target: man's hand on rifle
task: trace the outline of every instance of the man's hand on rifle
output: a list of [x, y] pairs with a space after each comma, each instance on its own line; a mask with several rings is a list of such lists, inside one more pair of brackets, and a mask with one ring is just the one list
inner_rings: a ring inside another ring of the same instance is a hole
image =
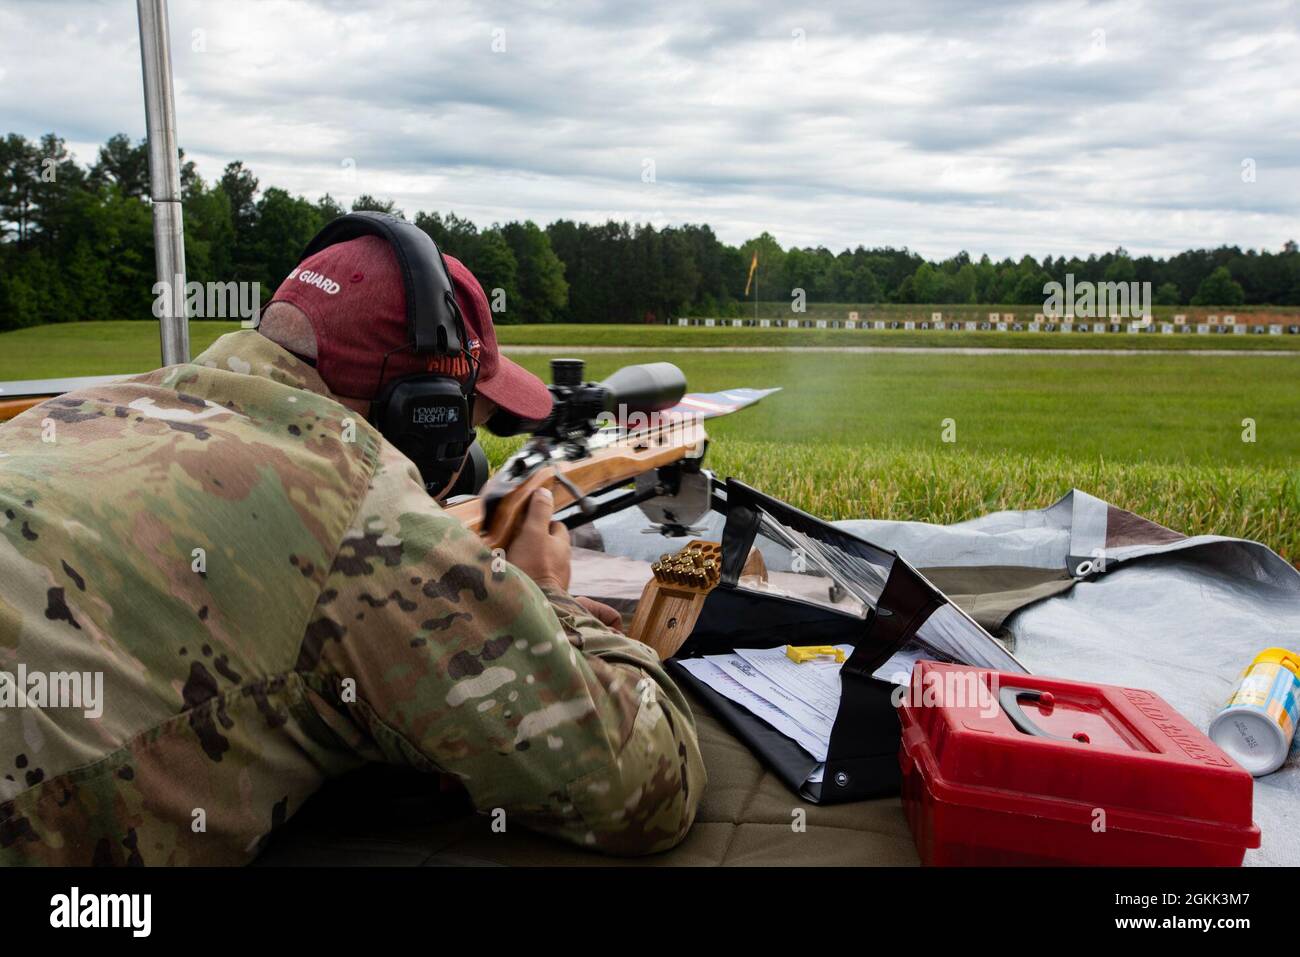
[[[570, 581], [571, 549], [568, 529], [561, 523], [553, 520], [554, 510], [553, 496], [549, 489], [541, 488], [532, 494], [521, 527], [508, 547], [506, 554], [507, 560], [524, 572], [540, 587], [548, 587], [567, 593]], [[576, 601], [601, 623], [616, 631], [622, 631], [622, 619], [617, 610], [597, 600], [579, 596]]]
[[524, 572], [541, 588], [550, 587], [567, 594], [570, 580], [571, 549], [568, 529], [562, 523], [553, 520], [554, 510], [553, 496], [549, 489], [541, 488], [532, 493], [523, 521], [506, 551], [507, 560]]

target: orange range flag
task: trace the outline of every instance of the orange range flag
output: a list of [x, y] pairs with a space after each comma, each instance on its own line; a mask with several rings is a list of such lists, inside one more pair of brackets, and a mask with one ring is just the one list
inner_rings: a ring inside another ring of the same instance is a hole
[[744, 295], [748, 295], [753, 278], [758, 265], [758, 259], [757, 252], [755, 249], [749, 270]]

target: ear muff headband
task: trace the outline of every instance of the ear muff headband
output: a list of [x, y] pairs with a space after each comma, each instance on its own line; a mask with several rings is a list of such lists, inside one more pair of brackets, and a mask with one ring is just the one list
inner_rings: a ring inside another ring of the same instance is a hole
[[[415, 225], [385, 213], [366, 211], [347, 214], [326, 225], [308, 244], [303, 253], [303, 260], [331, 245], [371, 234], [385, 240], [394, 251], [405, 290], [406, 313], [412, 341], [385, 354], [380, 370], [378, 394], [373, 399], [371, 419], [383, 435], [417, 465], [427, 490], [434, 495], [445, 488], [461, 466], [476, 437], [472, 422], [473, 396], [480, 365], [468, 348], [468, 337], [445, 260], [433, 239]], [[417, 354], [464, 357], [469, 373], [463, 386], [455, 376], [442, 372], [415, 373], [383, 384], [388, 356], [413, 346]]]
[[377, 236], [387, 241], [395, 253], [404, 285], [407, 319], [417, 353], [459, 356], [464, 349], [464, 323], [455, 297], [453, 284], [442, 253], [429, 235], [414, 225], [389, 214], [370, 211], [348, 213], [330, 222], [306, 245], [300, 261], [331, 245], [368, 235]]

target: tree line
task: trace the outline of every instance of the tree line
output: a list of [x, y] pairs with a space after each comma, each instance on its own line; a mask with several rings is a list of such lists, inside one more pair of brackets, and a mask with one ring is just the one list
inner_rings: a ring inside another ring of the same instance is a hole
[[[1131, 256], [1122, 248], [1099, 255], [995, 260], [963, 253], [935, 262], [905, 248], [859, 246], [836, 253], [824, 247], [783, 247], [767, 232], [736, 246], [721, 241], [707, 224], [657, 227], [623, 222], [587, 223], [561, 219], [542, 227], [528, 219], [483, 227], [454, 213], [420, 212], [411, 220], [475, 272], [498, 310], [497, 322], [649, 322], [683, 314], [725, 317], [746, 315], [750, 266], [756, 252], [759, 266], [752, 294], [772, 302], [802, 297], [809, 303], [1042, 304], [1045, 284], [1052, 281], [1151, 282], [1156, 305], [1300, 305], [1300, 253], [1292, 240], [1275, 252], [1231, 247], [1189, 250], [1167, 258]], [[0, 330], [52, 322], [152, 317], [154, 271], [147, 146], [119, 133], [101, 147], [93, 164], [80, 166], [59, 136], [49, 133], [35, 143], [13, 132], [0, 140]], [[181, 151], [187, 279], [199, 282], [258, 282], [265, 300], [294, 266], [305, 243], [321, 226], [346, 210], [328, 194], [314, 201], [261, 182], [243, 162], [230, 162], [218, 180], [206, 183]], [[388, 200], [362, 195], [349, 208], [405, 213]]]

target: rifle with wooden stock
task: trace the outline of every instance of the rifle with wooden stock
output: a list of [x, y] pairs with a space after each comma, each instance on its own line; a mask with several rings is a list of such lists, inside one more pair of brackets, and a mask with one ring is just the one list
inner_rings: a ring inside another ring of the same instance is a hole
[[[557, 512], [576, 504], [578, 509], [562, 520], [570, 529], [634, 505], [641, 505], [647, 516], [671, 534], [682, 534], [707, 511], [712, 477], [700, 467], [708, 440], [700, 415], [671, 411], [685, 395], [686, 379], [678, 367], [665, 362], [623, 367], [601, 383], [582, 382], [584, 363], [577, 359], [556, 359], [552, 361], [553, 412], [544, 420], [523, 420], [502, 411], [488, 421], [489, 430], [498, 435], [531, 434], [524, 446], [504, 462], [474, 498], [449, 505], [447, 511], [480, 535], [490, 547], [506, 547], [517, 529], [533, 492], [545, 486], [552, 492]], [[610, 495], [630, 482], [636, 485], [620, 494]]]
[[[479, 534], [491, 548], [505, 548], [518, 530], [533, 492], [546, 486], [551, 492], [558, 512], [577, 505], [562, 521], [570, 529], [636, 505], [665, 536], [685, 537], [712, 506], [713, 475], [700, 466], [708, 443], [701, 414], [679, 409], [687, 387], [683, 373], [667, 362], [625, 367], [600, 383], [582, 382], [583, 362], [575, 359], [552, 359], [553, 410], [546, 420], [525, 421], [501, 412], [488, 421], [488, 429], [499, 435], [531, 433], [531, 438], [486, 481], [477, 496], [448, 506], [447, 511]], [[649, 644], [664, 659], [675, 653], [692, 629], [707, 595], [718, 582], [721, 544], [693, 540], [674, 557], [665, 553], [653, 566], [628, 635]]]

